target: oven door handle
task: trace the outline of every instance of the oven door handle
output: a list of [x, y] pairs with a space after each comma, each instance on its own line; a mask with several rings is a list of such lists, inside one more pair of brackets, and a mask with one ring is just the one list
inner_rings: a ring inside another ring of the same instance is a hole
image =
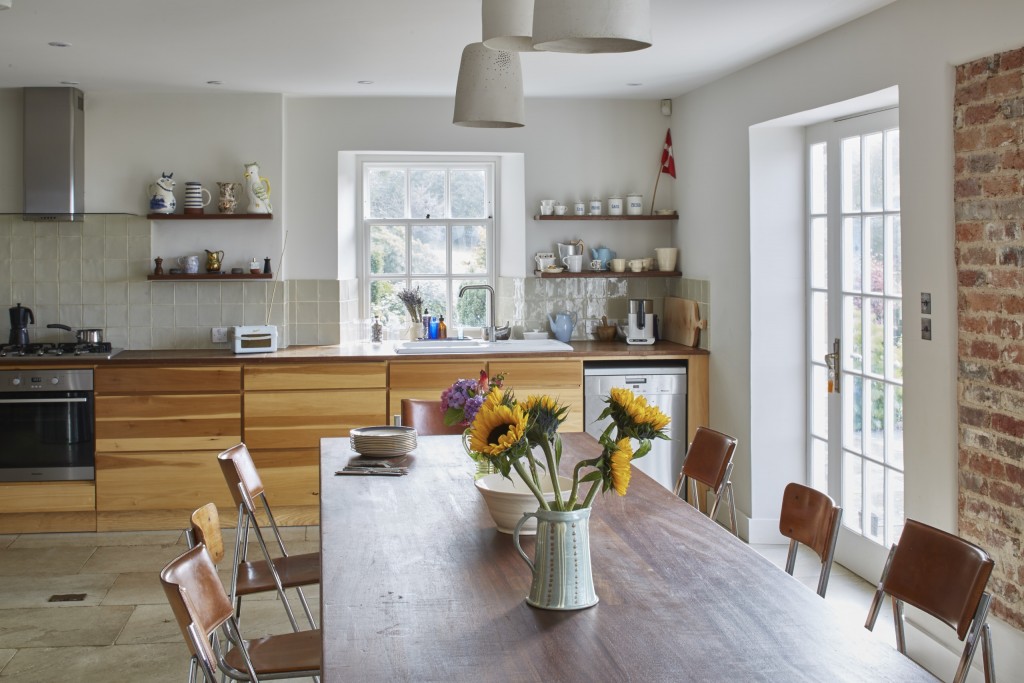
[[71, 397], [69, 398], [51, 398], [33, 399], [29, 398], [23, 399], [0, 399], [0, 404], [46, 404], [69, 403], [84, 403], [88, 402], [88, 398], [84, 397]]

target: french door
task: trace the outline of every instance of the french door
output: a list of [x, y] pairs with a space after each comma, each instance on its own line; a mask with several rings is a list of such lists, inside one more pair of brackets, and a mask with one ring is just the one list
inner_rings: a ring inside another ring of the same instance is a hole
[[876, 579], [891, 544], [898, 540], [904, 523], [901, 237], [898, 111], [894, 109], [814, 126], [808, 129], [808, 347], [808, 466], [811, 485], [830, 494], [844, 509], [837, 560], [862, 575]]

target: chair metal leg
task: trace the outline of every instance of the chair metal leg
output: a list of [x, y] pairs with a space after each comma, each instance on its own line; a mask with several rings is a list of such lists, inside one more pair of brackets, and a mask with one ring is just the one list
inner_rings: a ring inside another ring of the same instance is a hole
[[995, 683], [996, 679], [993, 649], [992, 650], [991, 630], [990, 626], [986, 623], [983, 628], [982, 640], [983, 662], [984, 667], [985, 683]]
[[896, 635], [896, 642], [897, 650], [906, 656], [905, 624], [904, 615], [903, 602], [895, 598], [892, 598], [893, 613]]
[[876, 592], [873, 598], [865, 624], [865, 628], [872, 632], [884, 597], [884, 586], [896, 549], [895, 543], [891, 548], [882, 572], [881, 577], [876, 587]]
[[730, 519], [731, 529], [733, 534], [738, 537], [738, 533], [737, 516], [735, 503], [733, 486], [731, 480], [728, 480], [726, 484], [728, 499], [729, 499]]
[[785, 571], [791, 576], [794, 574], [796, 557], [798, 552], [799, 542], [794, 539], [790, 539], [789, 548], [785, 567]]
[[994, 668], [992, 660], [990, 628], [986, 621], [991, 601], [991, 597], [988, 593], [984, 593], [972, 618], [971, 627], [965, 639], [965, 645], [956, 674], [953, 679], [953, 683], [962, 683], [967, 680], [979, 640], [982, 645], [986, 683], [990, 682], [990, 675], [994, 677]]
[[826, 593], [830, 576], [830, 572], [834, 561], [834, 557], [840, 526], [841, 528], [842, 509], [839, 509], [837, 515], [829, 542], [826, 548], [825, 556], [821, 558], [822, 562], [822, 566], [817, 591], [818, 595], [824, 598]]

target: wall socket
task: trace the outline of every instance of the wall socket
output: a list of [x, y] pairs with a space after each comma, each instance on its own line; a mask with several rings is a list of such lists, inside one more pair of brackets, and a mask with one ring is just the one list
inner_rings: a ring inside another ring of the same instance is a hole
[[213, 327], [211, 330], [211, 343], [228, 343], [228, 327]]
[[924, 340], [932, 340], [932, 322], [930, 318], [923, 317], [921, 320], [921, 338]]

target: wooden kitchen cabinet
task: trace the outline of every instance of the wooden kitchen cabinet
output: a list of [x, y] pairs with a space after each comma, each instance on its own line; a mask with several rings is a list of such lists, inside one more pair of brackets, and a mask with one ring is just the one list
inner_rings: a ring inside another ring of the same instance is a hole
[[95, 500], [95, 484], [91, 481], [53, 481], [49, 482], [16, 482], [0, 483], [0, 533], [23, 533], [96, 531]]
[[266, 364], [246, 366], [244, 372], [244, 439], [266, 488], [267, 496], [278, 522], [288, 524], [317, 524], [319, 519], [319, 449], [321, 437], [345, 437], [353, 427], [387, 424], [387, 370], [385, 362], [352, 362], [354, 363]]
[[181, 529], [194, 509], [210, 501], [231, 510], [231, 498], [215, 455], [242, 440], [241, 367], [236, 365], [217, 366], [143, 367], [100, 367], [95, 371], [96, 437], [96, 530]]

